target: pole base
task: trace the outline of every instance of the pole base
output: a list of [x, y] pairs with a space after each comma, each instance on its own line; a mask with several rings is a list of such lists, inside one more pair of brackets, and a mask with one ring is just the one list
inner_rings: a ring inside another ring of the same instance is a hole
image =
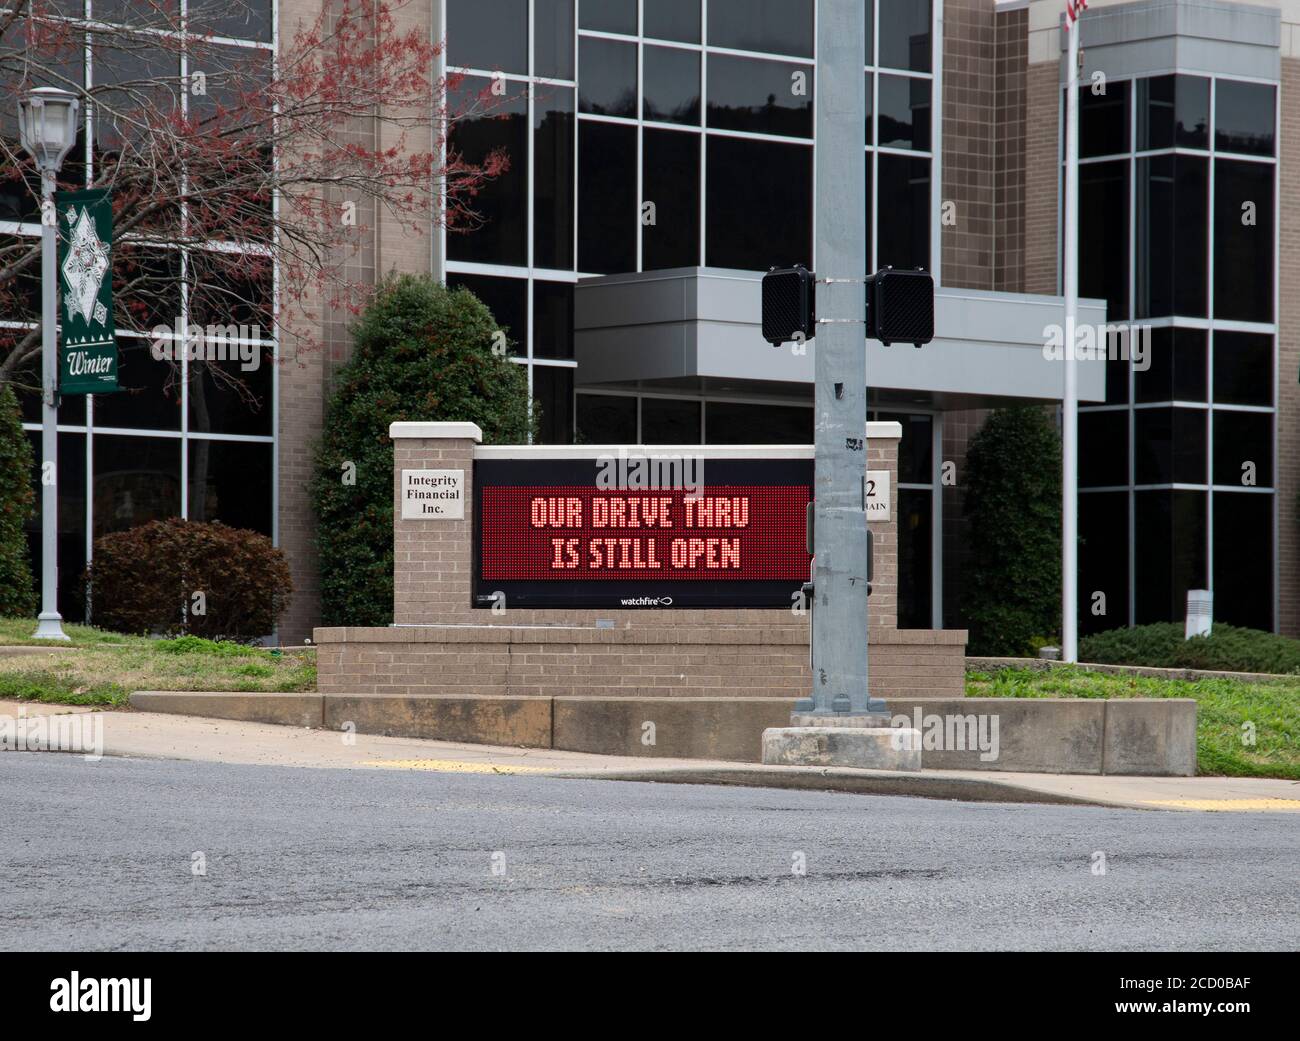
[[60, 641], [70, 641], [70, 637], [63, 632], [61, 615], [57, 611], [52, 612], [42, 612], [38, 617], [38, 626], [33, 635], [33, 639], [44, 639]]
[[[853, 718], [861, 714], [853, 711], [850, 698], [846, 696], [837, 696], [832, 700], [831, 711], [833, 718]], [[886, 719], [890, 717], [885, 700], [868, 696], [864, 711], [868, 715], [883, 715]], [[807, 716], [817, 714], [816, 702], [810, 697], [802, 697], [795, 700], [794, 714]]]
[[886, 728], [890, 727], [892, 718], [889, 712], [872, 712], [860, 715], [821, 715], [810, 712], [796, 711], [791, 714], [790, 727], [795, 728], [822, 727], [833, 727], [863, 729]]
[[[919, 771], [921, 767], [921, 743], [919, 731], [909, 728], [847, 726], [837, 721], [843, 717], [826, 717], [818, 721], [822, 724], [765, 729], [762, 738], [764, 764], [833, 767], [904, 771]], [[801, 717], [803, 722], [811, 721], [809, 717]]]

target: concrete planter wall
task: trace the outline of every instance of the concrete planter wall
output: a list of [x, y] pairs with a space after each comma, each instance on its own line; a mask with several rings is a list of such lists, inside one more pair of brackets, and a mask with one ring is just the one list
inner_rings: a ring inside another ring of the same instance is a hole
[[[655, 758], [717, 759], [738, 762], [761, 762], [761, 735], [765, 728], [788, 726], [794, 699], [773, 697], [549, 696], [506, 694], [481, 696], [407, 693], [246, 694], [136, 692], [130, 702], [139, 709], [343, 730], [348, 724], [357, 733]], [[1196, 769], [1196, 703], [1189, 699], [1101, 699], [897, 698], [889, 705], [895, 724], [921, 731], [923, 768], [940, 770], [1192, 776]]]

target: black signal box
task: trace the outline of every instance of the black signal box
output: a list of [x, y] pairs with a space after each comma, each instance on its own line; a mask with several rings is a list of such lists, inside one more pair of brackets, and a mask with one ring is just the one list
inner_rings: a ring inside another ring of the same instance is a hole
[[815, 337], [815, 275], [802, 266], [780, 269], [773, 268], [762, 277], [762, 336], [768, 342], [776, 346], [791, 341], [805, 341]]
[[933, 278], [929, 272], [886, 267], [866, 279], [866, 313], [867, 337], [878, 340], [887, 346], [893, 343], [911, 343], [918, 348], [934, 339], [934, 291]]

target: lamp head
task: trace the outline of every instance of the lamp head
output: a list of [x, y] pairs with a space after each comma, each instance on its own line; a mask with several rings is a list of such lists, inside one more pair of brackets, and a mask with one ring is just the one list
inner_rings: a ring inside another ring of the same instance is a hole
[[38, 171], [56, 173], [76, 140], [79, 103], [76, 97], [69, 92], [53, 87], [37, 87], [27, 91], [19, 100], [19, 126], [22, 146], [34, 158]]

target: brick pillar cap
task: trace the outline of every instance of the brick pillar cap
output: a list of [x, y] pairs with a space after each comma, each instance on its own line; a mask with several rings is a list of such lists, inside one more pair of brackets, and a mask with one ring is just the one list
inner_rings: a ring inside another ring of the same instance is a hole
[[901, 422], [896, 421], [875, 421], [866, 423], [866, 438], [871, 439], [896, 439], [901, 440], [902, 434]]
[[463, 422], [395, 422], [390, 425], [389, 432], [390, 439], [466, 439], [481, 443], [483, 434], [479, 426], [473, 423]]

